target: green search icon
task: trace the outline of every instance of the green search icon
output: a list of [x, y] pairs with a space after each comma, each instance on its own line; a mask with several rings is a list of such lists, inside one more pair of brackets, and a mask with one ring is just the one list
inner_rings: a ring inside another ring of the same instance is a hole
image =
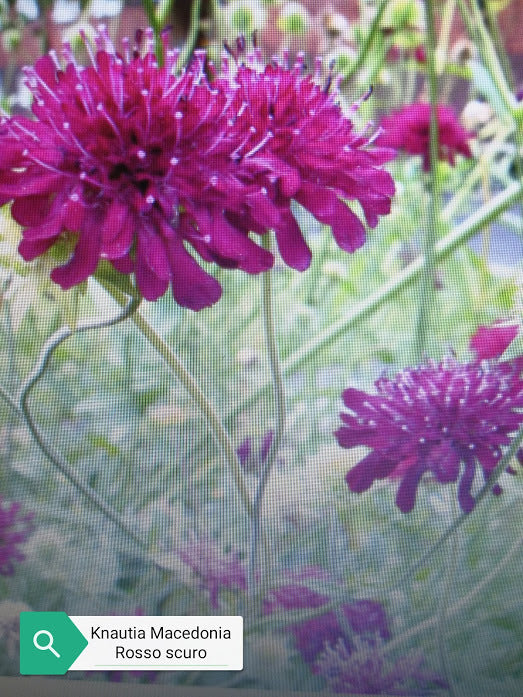
[[[49, 631], [45, 630], [40, 630], [35, 633], [33, 638], [33, 642], [36, 648], [40, 650], [49, 650], [58, 658], [60, 658], [60, 654], [53, 648], [53, 636]], [[46, 636], [48, 639], [48, 643], [44, 645], [40, 644], [38, 640], [39, 636]]]
[[66, 673], [88, 644], [87, 640], [65, 612], [21, 612], [20, 617], [20, 674], [25, 675], [62, 675]]

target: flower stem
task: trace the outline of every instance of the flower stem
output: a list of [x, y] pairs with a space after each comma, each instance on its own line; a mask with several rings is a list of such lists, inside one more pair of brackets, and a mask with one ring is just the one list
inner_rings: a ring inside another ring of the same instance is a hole
[[[436, 634], [441, 667], [447, 686], [450, 697], [457, 697], [456, 691], [453, 681], [449, 658], [448, 645], [446, 633], [448, 618], [448, 608], [451, 592], [455, 584], [455, 577], [457, 565], [459, 538], [455, 536], [449, 558], [444, 560], [445, 572], [446, 577], [441, 599], [437, 614]], [[456, 514], [456, 499], [453, 503], [454, 514]]]
[[470, 3], [470, 11], [468, 5], [462, 0], [457, 0], [458, 7], [467, 31], [474, 42], [478, 47], [483, 61], [509, 114], [513, 114], [517, 104], [516, 100], [506, 79], [501, 65], [491, 38], [485, 26], [481, 12], [476, 1]]
[[[214, 408], [204, 395], [194, 378], [183, 365], [175, 353], [155, 331], [138, 310], [131, 317], [132, 321], [144, 337], [160, 355], [188, 392], [202, 413], [210, 430], [223, 453], [229, 465], [242, 502], [250, 517], [253, 512], [253, 507], [236, 451], [232, 442]], [[125, 295], [105, 279], [97, 278], [98, 283], [108, 292], [119, 305], [123, 306], [125, 302]]]
[[[474, 586], [464, 597], [449, 608], [447, 614], [448, 617], [454, 616], [474, 600], [496, 577], [504, 569], [523, 546], [523, 535], [521, 535], [509, 549], [505, 555], [498, 563], [491, 572]], [[416, 636], [435, 625], [437, 621], [437, 616], [433, 616], [405, 631], [394, 639], [387, 643], [384, 649], [387, 653], [411, 638]]]
[[424, 4], [427, 30], [427, 57], [430, 104], [430, 164], [429, 187], [430, 192], [429, 223], [423, 234], [423, 252], [424, 262], [421, 276], [418, 313], [417, 317], [415, 342], [417, 358], [421, 360], [426, 350], [434, 301], [434, 276], [436, 269], [436, 257], [435, 248], [438, 236], [440, 209], [438, 171], [438, 154], [439, 150], [437, 113], [438, 99], [438, 83], [436, 67], [436, 36], [434, 18], [434, 9], [432, 0], [426, 0]]
[[[261, 516], [267, 486], [272, 469], [284, 435], [286, 415], [285, 410], [285, 399], [283, 383], [278, 354], [274, 325], [272, 297], [271, 269], [262, 274], [262, 297], [265, 337], [272, 379], [276, 412], [276, 426], [274, 435], [257, 487], [254, 498], [251, 528], [251, 539], [249, 559], [248, 578], [249, 593], [253, 596], [256, 583], [260, 542], [262, 542]], [[269, 580], [268, 563], [263, 564], [265, 573], [262, 583], [262, 587], [267, 585]], [[264, 238], [264, 246], [270, 250], [271, 244], [268, 234]]]
[[367, 56], [372, 46], [380, 25], [381, 19], [387, 5], [387, 0], [382, 0], [379, 6], [363, 45], [354, 64], [348, 72], [344, 76], [344, 80], [350, 80], [360, 69], [364, 64]]
[[[283, 376], [291, 374], [312, 360], [314, 356], [335, 342], [339, 337], [344, 335], [349, 327], [353, 326], [370, 316], [383, 305], [413, 284], [420, 275], [423, 268], [423, 258], [419, 257], [401, 271], [390, 281], [383, 285], [360, 302], [355, 304], [353, 309], [317, 335], [282, 362], [281, 368]], [[492, 221], [523, 198], [523, 183], [514, 183], [493, 198], [469, 217], [466, 221], [454, 227], [453, 231], [435, 244], [435, 254], [438, 262], [444, 260]], [[227, 421], [234, 421], [240, 413], [267, 393], [272, 383], [267, 382], [258, 387], [251, 395], [237, 404], [228, 414]]]
[[143, 549], [152, 564], [163, 571], [167, 568], [162, 564], [149, 552], [147, 543], [129, 526], [122, 519], [118, 512], [111, 506], [92, 488], [83, 482], [70, 467], [68, 462], [54, 449], [44, 436], [36, 424], [29, 408], [28, 401], [32, 390], [43, 375], [50, 359], [57, 347], [70, 336], [76, 333], [109, 327], [126, 319], [137, 309], [140, 300], [132, 299], [116, 317], [101, 321], [79, 323], [77, 328], [73, 331], [68, 327], [63, 327], [53, 334], [45, 343], [38, 360], [33, 370], [21, 386], [16, 400], [11, 397], [4, 389], [0, 387], [0, 396], [18, 416], [22, 418], [39, 448], [59, 472], [68, 480], [106, 517], [130, 539]]

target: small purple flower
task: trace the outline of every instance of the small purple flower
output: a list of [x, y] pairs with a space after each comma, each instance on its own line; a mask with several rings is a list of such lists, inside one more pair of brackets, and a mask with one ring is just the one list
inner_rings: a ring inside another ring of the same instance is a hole
[[514, 339], [518, 336], [519, 330], [519, 323], [506, 323], [502, 319], [489, 326], [480, 326], [470, 341], [469, 347], [476, 353], [476, 357], [480, 360], [496, 358], [500, 357]]
[[193, 572], [198, 577], [201, 588], [209, 593], [210, 606], [214, 609], [219, 609], [219, 593], [222, 588], [227, 588], [233, 590], [246, 590], [247, 584], [247, 576], [245, 566], [236, 553], [230, 552], [224, 554], [212, 540], [187, 543], [175, 551], [178, 556]]
[[[305, 661], [311, 666], [328, 643], [334, 645], [341, 639], [350, 651], [353, 638], [347, 637], [334, 611], [331, 611], [317, 617], [288, 626], [287, 630], [294, 636], [297, 649]], [[365, 637], [371, 642], [377, 637], [389, 640], [390, 634], [386, 614], [381, 604], [369, 599], [362, 599], [341, 605], [341, 610], [352, 631], [357, 635]], [[284, 610], [315, 609], [330, 602], [330, 597], [299, 583], [300, 576], [295, 576], [290, 582], [273, 589], [266, 596], [263, 607], [265, 615]], [[320, 570], [320, 576], [314, 568], [301, 575], [302, 580], [329, 578], [325, 571]]]
[[395, 661], [388, 658], [384, 652], [385, 644], [380, 640], [371, 643], [359, 637], [354, 637], [353, 648], [349, 650], [343, 641], [339, 640], [334, 644], [328, 644], [316, 660], [313, 670], [325, 679], [328, 689], [335, 693], [342, 694], [397, 695], [422, 695], [437, 687], [445, 687], [446, 683], [436, 675], [423, 670], [424, 657], [422, 653], [413, 651]]
[[[377, 141], [380, 145], [397, 149], [412, 155], [421, 155], [423, 159], [423, 169], [428, 172], [430, 168], [430, 104], [424, 103], [415, 103], [404, 106], [396, 112], [384, 118], [381, 123], [383, 131]], [[455, 162], [455, 155], [460, 154], [467, 158], [471, 158], [472, 154], [468, 141], [474, 134], [465, 130], [460, 124], [452, 108], [445, 105], [437, 105], [438, 140], [439, 146], [438, 159], [445, 160], [453, 166]]]
[[0, 575], [11, 576], [14, 572], [14, 561], [23, 561], [25, 558], [24, 554], [20, 551], [19, 546], [27, 541], [34, 528], [33, 522], [34, 514], [33, 512], [23, 514], [21, 511], [22, 506], [20, 502], [15, 501], [7, 502], [0, 494]]
[[375, 382], [376, 394], [369, 394], [353, 388], [346, 389], [342, 398], [349, 411], [340, 414], [344, 425], [335, 432], [339, 445], [345, 448], [365, 446], [373, 450], [348, 472], [346, 479], [351, 490], [360, 493], [370, 488], [376, 479], [401, 478], [395, 502], [403, 513], [410, 512], [414, 508], [417, 488], [426, 472], [442, 484], [459, 481], [458, 499], [463, 512], [470, 512], [476, 503], [471, 493], [477, 466], [481, 468], [485, 481], [489, 478], [502, 457], [502, 447], [510, 444], [512, 435], [523, 422], [523, 378], [523, 356], [509, 362], [478, 361], [462, 364], [451, 357], [438, 364], [432, 361], [413, 369], [405, 369], [392, 378], [382, 377]]

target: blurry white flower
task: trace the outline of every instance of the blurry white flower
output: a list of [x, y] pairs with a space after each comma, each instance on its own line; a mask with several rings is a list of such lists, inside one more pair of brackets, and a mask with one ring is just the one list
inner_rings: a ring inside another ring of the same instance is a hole
[[52, 15], [52, 21], [57, 24], [67, 24], [73, 22], [79, 17], [81, 9], [79, 0], [55, 0]]
[[38, 18], [39, 12], [38, 6], [35, 0], [17, 0], [15, 6], [16, 10], [19, 14], [24, 16], [27, 20], [32, 21], [36, 20]]
[[92, 0], [89, 9], [89, 15], [96, 19], [108, 18], [117, 16], [121, 12], [123, 5], [123, 0]]

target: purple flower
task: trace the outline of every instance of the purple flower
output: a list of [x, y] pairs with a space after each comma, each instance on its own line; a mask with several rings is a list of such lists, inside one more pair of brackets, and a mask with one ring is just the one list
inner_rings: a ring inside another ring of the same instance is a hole
[[[352, 647], [352, 638], [347, 637], [334, 611], [319, 616], [288, 627], [294, 636], [297, 648], [306, 662], [312, 665], [327, 643], [336, 644], [340, 639], [350, 651]], [[372, 643], [378, 635], [387, 640], [390, 636], [387, 618], [383, 606], [379, 603], [366, 598], [342, 605], [342, 611], [351, 629], [355, 634], [367, 637]]]
[[436, 675], [423, 670], [424, 656], [419, 652], [413, 651], [395, 661], [388, 658], [384, 651], [385, 646], [381, 640], [371, 643], [359, 637], [355, 637], [352, 650], [348, 649], [345, 643], [341, 640], [334, 644], [329, 643], [318, 657], [314, 666], [314, 671], [322, 676], [326, 681], [328, 689], [335, 693], [343, 694], [424, 695], [433, 687], [445, 687], [446, 683]]
[[[381, 125], [383, 131], [376, 142], [383, 146], [402, 150], [412, 155], [421, 155], [423, 159], [423, 169], [427, 172], [430, 168], [430, 104], [424, 103], [414, 103], [403, 107], [399, 110], [383, 119]], [[456, 152], [468, 158], [473, 156], [467, 141], [475, 135], [462, 128], [452, 108], [445, 105], [437, 105], [438, 136], [439, 148], [438, 158], [454, 165]]]
[[501, 319], [489, 327], [484, 326], [480, 326], [477, 331], [471, 339], [469, 346], [476, 354], [477, 358], [481, 360], [488, 359], [497, 358], [501, 356], [513, 340], [518, 336], [519, 330], [519, 324], [515, 323], [506, 323]]
[[0, 575], [9, 576], [14, 573], [13, 561], [23, 561], [25, 557], [18, 547], [27, 541], [34, 528], [33, 524], [34, 512], [22, 514], [21, 510], [22, 506], [20, 502], [15, 501], [7, 502], [0, 494]]
[[12, 215], [24, 229], [19, 251], [26, 261], [36, 258], [61, 240], [73, 254], [67, 263], [53, 270], [51, 278], [66, 290], [94, 273], [101, 258], [109, 260], [116, 269], [126, 274], [134, 271], [138, 288], [146, 299], [155, 300], [171, 286], [177, 303], [197, 310], [216, 302], [222, 293], [219, 283], [202, 269], [183, 244], [188, 243], [207, 259], [255, 273], [271, 267], [272, 255], [229, 224], [223, 215], [229, 206], [238, 214], [249, 191], [236, 178], [237, 165], [232, 156], [238, 145], [231, 137], [229, 108], [232, 96], [210, 86], [204, 74], [205, 56], [198, 53], [188, 69], [177, 76], [172, 75], [178, 53], [166, 49], [165, 67], [157, 67], [151, 36], [145, 56], [125, 45], [126, 58], [117, 53], [103, 27], [96, 39], [98, 49], [90, 67], [79, 67], [69, 46], [64, 47], [66, 66], [62, 69], [55, 55], [44, 56], [26, 72], [28, 85], [34, 96], [32, 120], [24, 117], [3, 118], [0, 128], [0, 204], [13, 200]]
[[348, 472], [346, 479], [350, 489], [359, 493], [368, 490], [376, 479], [401, 478], [395, 502], [403, 513], [413, 510], [418, 485], [427, 471], [441, 484], [459, 481], [458, 500], [463, 511], [470, 512], [476, 503], [471, 493], [477, 465], [487, 481], [502, 457], [502, 446], [510, 445], [511, 437], [523, 421], [523, 380], [521, 376], [523, 357], [511, 361], [497, 362], [476, 361], [463, 365], [451, 357], [438, 364], [432, 361], [413, 369], [405, 369], [392, 378], [382, 377], [375, 382], [376, 394], [369, 394], [351, 387], [344, 391], [343, 400], [349, 412], [340, 414], [344, 424], [335, 434], [340, 445], [347, 448], [363, 445], [373, 450]]
[[[286, 264], [300, 271], [309, 267], [311, 254], [289, 206], [294, 198], [319, 221], [330, 226], [338, 245], [346, 251], [353, 252], [365, 242], [365, 226], [343, 199], [358, 201], [369, 226], [377, 226], [379, 216], [390, 212], [391, 199], [395, 188], [391, 175], [380, 167], [395, 155], [390, 149], [375, 147], [365, 134], [355, 132], [352, 121], [344, 115], [337, 102], [337, 89], [331, 89], [331, 77], [323, 88], [304, 72], [304, 62], [300, 58], [292, 69], [275, 62], [259, 70], [255, 65], [256, 55], [250, 57], [252, 65], [240, 64], [229, 79], [229, 89], [236, 89], [234, 129], [238, 132], [234, 139], [242, 142], [235, 154], [244, 184], [256, 185], [256, 190], [246, 201], [241, 215], [229, 218], [238, 229], [263, 234], [268, 227], [275, 230], [279, 251]], [[219, 81], [222, 86], [228, 81], [223, 79]]]
[[234, 552], [223, 553], [213, 541], [209, 540], [195, 543], [188, 543], [176, 550], [176, 554], [197, 576], [202, 590], [208, 591], [211, 608], [219, 609], [219, 593], [222, 588], [245, 590], [247, 577], [245, 566]]
[[[322, 615], [288, 626], [287, 630], [294, 635], [296, 647], [307, 664], [312, 665], [328, 643], [334, 645], [341, 639], [350, 651], [352, 640], [346, 634], [333, 610]], [[290, 582], [273, 589], [269, 592], [264, 600], [263, 608], [266, 615], [284, 610], [313, 609], [329, 603], [330, 597], [299, 583], [300, 579], [305, 581], [309, 578], [328, 578], [326, 572], [322, 570], [320, 574], [313, 568]], [[357, 635], [367, 637], [370, 642], [379, 636], [383, 639], [391, 638], [386, 615], [381, 603], [366, 599], [361, 599], [342, 605], [342, 611], [352, 631]]]

